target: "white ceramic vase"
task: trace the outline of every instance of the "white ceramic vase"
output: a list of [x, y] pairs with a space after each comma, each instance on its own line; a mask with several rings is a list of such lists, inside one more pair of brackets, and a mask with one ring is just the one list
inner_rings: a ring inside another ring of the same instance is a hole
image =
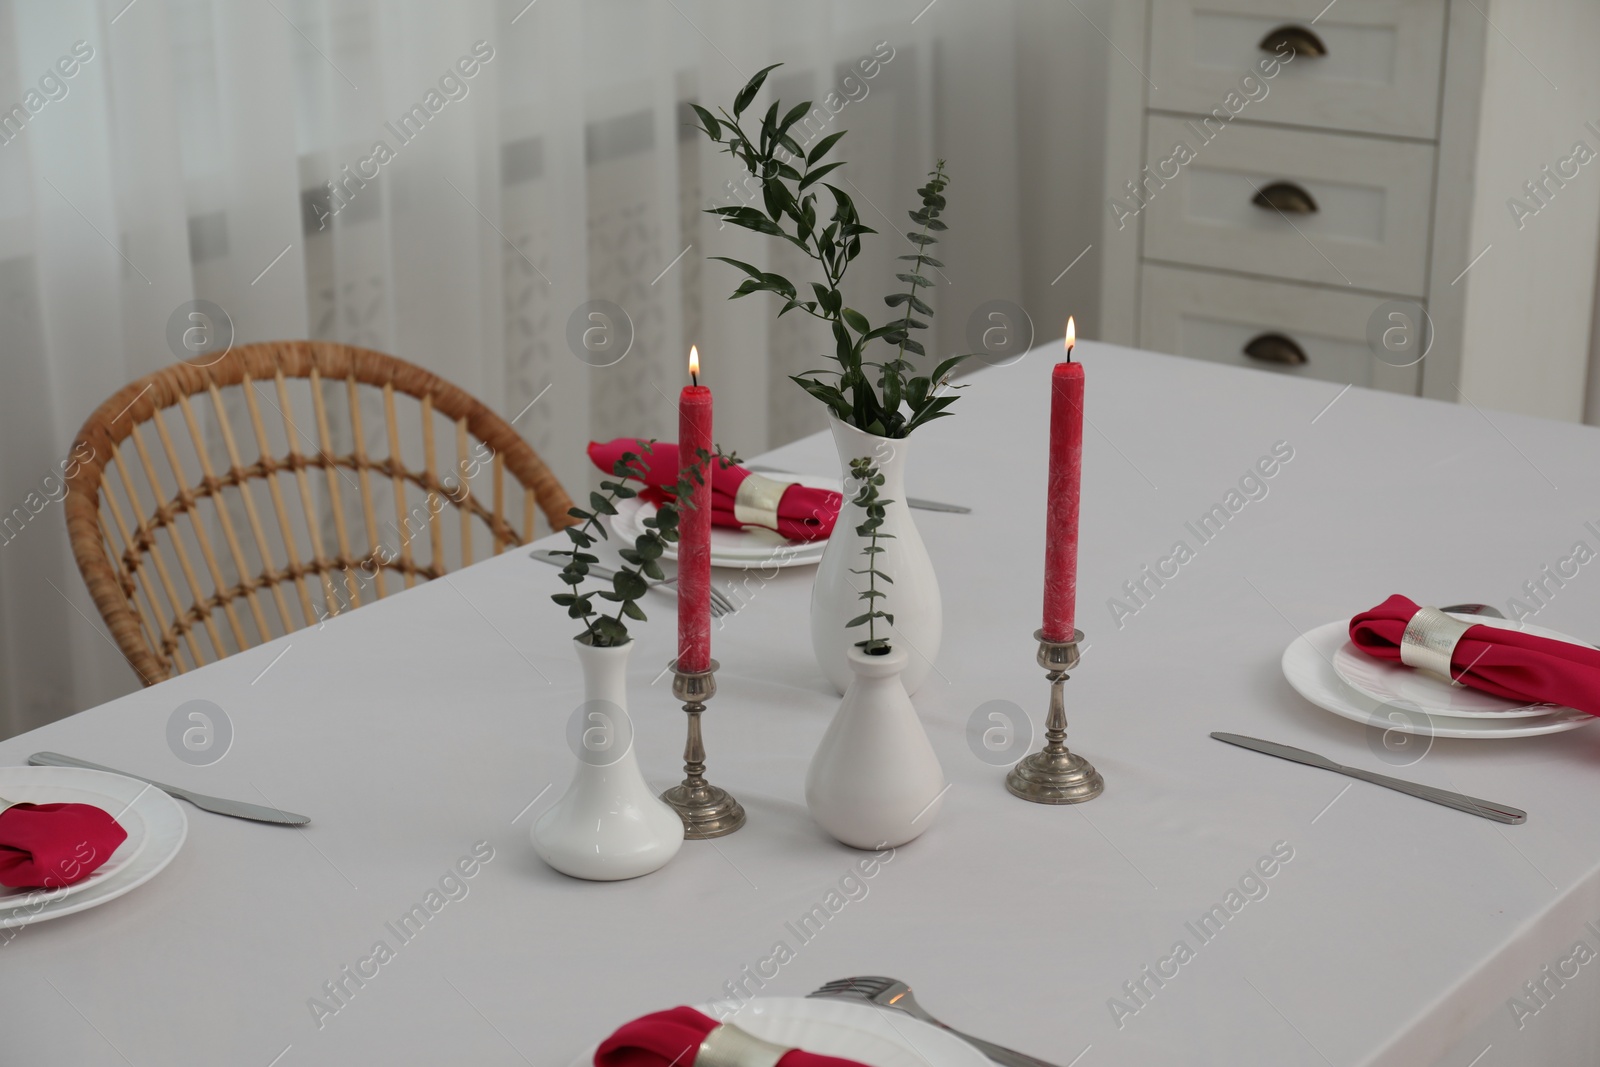
[[566, 875], [589, 880], [622, 880], [654, 872], [673, 858], [685, 838], [680, 815], [656, 796], [641, 774], [634, 751], [632, 726], [627, 714], [626, 670], [632, 644], [600, 648], [578, 641], [573, 642], [583, 671], [585, 697], [582, 722], [568, 735], [580, 757], [570, 784], [555, 804], [535, 821], [530, 834], [535, 851], [544, 862]]
[[945, 779], [937, 757], [900, 679], [909, 657], [899, 646], [884, 655], [869, 655], [852, 646], [847, 657], [854, 677], [810, 764], [806, 782], [807, 807], [815, 821], [833, 837], [850, 846], [863, 849], [896, 847], [917, 838], [933, 824], [942, 805]]
[[849, 652], [864, 635], [863, 628], [846, 628], [846, 622], [868, 610], [858, 595], [866, 580], [850, 571], [865, 567], [864, 540], [855, 531], [866, 515], [851, 503], [860, 487], [850, 476], [850, 461], [868, 456], [886, 480], [879, 493], [888, 503], [880, 533], [893, 535], [878, 542], [885, 551], [877, 556], [877, 567], [892, 578], [878, 606], [895, 617], [891, 641], [909, 656], [902, 679], [906, 693], [915, 693], [928, 676], [939, 650], [942, 634], [942, 605], [934, 567], [905, 502], [904, 469], [909, 440], [881, 438], [830, 417], [830, 425], [841, 464], [845, 501], [838, 523], [826, 546], [814, 580], [811, 605], [811, 630], [814, 652], [825, 675], [841, 694], [852, 681]]

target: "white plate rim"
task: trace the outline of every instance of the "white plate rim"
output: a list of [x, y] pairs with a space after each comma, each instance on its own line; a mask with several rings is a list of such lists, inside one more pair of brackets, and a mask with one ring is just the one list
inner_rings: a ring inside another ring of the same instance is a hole
[[144, 884], [165, 868], [178, 853], [186, 839], [188, 826], [187, 817], [176, 800], [161, 790], [140, 781], [104, 771], [65, 767], [0, 767], [0, 781], [14, 772], [51, 772], [51, 776], [65, 779], [67, 783], [89, 783], [78, 787], [90, 792], [97, 781], [109, 791], [104, 794], [115, 802], [126, 803], [138, 808], [148, 827], [152, 847], [144, 848], [129, 866], [92, 888], [74, 896], [45, 901], [29, 914], [18, 914], [25, 905], [14, 906], [0, 916], [0, 929], [17, 928], [79, 912], [106, 903]]
[[1306, 632], [1288, 645], [1279, 661], [1281, 669], [1290, 686], [1311, 703], [1344, 718], [1383, 729], [1434, 737], [1470, 739], [1501, 739], [1544, 735], [1578, 728], [1597, 721], [1595, 717], [1568, 707], [1538, 718], [1494, 719], [1437, 717], [1411, 711], [1426, 721], [1419, 729], [1400, 716], [1385, 719], [1382, 706], [1347, 687], [1330, 665], [1332, 654], [1347, 637], [1349, 620], [1336, 620]]
[[[991, 1067], [991, 1062], [974, 1047], [945, 1031], [907, 1015], [896, 1013], [893, 1022], [896, 1036], [888, 1037], [867, 1024], [884, 1016], [884, 1009], [835, 998], [783, 997], [757, 997], [745, 1002], [731, 1019], [735, 1020], [751, 1007], [774, 1009], [813, 1018], [823, 1016], [856, 1015], [863, 1025], [856, 1027], [830, 1019], [841, 1028], [865, 1030], [901, 1046], [929, 1067]], [[574, 1061], [569, 1067], [592, 1067], [594, 1054], [599, 1046], [598, 1041]], [[919, 1041], [926, 1039], [927, 1047], [911, 1046], [899, 1035], [902, 1030], [916, 1035]], [[696, 1004], [695, 1009], [714, 1018], [716, 1005]], [[936, 1055], [934, 1059], [927, 1058], [930, 1050]]]

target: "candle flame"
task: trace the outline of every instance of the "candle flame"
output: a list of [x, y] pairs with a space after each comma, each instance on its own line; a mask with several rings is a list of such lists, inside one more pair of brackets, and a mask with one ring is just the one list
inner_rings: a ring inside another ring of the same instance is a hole
[[1069, 357], [1075, 346], [1076, 335], [1074, 318], [1069, 315], [1065, 333], [1064, 344]]
[[689, 372], [692, 378], [697, 379], [700, 371], [699, 358], [696, 346], [692, 345], [689, 355]]

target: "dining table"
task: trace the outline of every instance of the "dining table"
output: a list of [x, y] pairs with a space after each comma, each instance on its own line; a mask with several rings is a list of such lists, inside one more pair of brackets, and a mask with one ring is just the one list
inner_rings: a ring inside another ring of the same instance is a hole
[[[804, 995], [842, 976], [891, 975], [946, 1023], [1063, 1067], [1201, 1065], [1444, 1067], [1595, 1063], [1600, 1051], [1600, 757], [1600, 729], [1509, 739], [1405, 738], [1313, 707], [1285, 682], [1279, 658], [1299, 634], [1403, 594], [1424, 605], [1479, 601], [1568, 634], [1600, 639], [1600, 565], [1574, 546], [1600, 547], [1600, 429], [1502, 412], [1469, 382], [1456, 404], [1084, 341], [1075, 352], [1087, 375], [1077, 610], [1082, 659], [1065, 686], [1069, 744], [1104, 775], [1104, 794], [1082, 805], [1028, 804], [1005, 790], [1007, 766], [1041, 744], [1050, 687], [1035, 658], [1042, 592], [1050, 376], [1060, 342], [960, 377], [960, 401], [907, 441], [907, 492], [972, 508], [913, 513], [939, 576], [945, 628], [933, 671], [913, 699], [950, 783], [935, 826], [901, 848], [862, 853], [830, 839], [807, 815], [805, 771], [840, 698], [820, 673], [807, 636], [813, 567], [716, 569], [714, 582], [740, 609], [714, 623], [718, 691], [703, 714], [709, 778], [737, 796], [749, 818], [736, 834], [686, 843], [667, 867], [634, 881], [585, 882], [557, 873], [534, 856], [528, 830], [573, 775], [567, 725], [584, 698], [558, 571], [518, 548], [0, 743], [0, 766], [52, 750], [201, 791], [309, 814], [305, 827], [269, 825], [187, 809], [188, 840], [160, 876], [104, 906], [0, 932], [0, 1063], [17, 1064], [285, 1067], [319, 1064], [571, 1065], [622, 1022], [670, 1006]], [[682, 778], [685, 716], [670, 692], [675, 610], [667, 592], [649, 593], [628, 672], [633, 744], [646, 779], [661, 790]], [[1345, 763], [1525, 809], [1527, 822], [1509, 826], [1211, 739], [1214, 730], [1285, 742]], [[212, 703], [232, 724], [229, 750], [204, 767], [180, 759], [168, 741], [173, 709], [195, 699]], [[836, 473], [832, 443], [820, 432], [749, 459], [786, 471]], [[427, 919], [392, 933], [432, 893]]]

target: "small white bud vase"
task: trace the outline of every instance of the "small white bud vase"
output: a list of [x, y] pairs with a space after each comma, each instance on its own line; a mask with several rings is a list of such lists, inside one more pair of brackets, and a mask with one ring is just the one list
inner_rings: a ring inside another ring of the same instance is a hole
[[806, 781], [806, 802], [813, 819], [830, 835], [853, 848], [874, 849], [903, 845], [925, 832], [938, 817], [946, 784], [941, 766], [900, 678], [909, 656], [896, 645], [885, 655], [869, 655], [852, 646], [846, 655], [854, 677], [811, 762]]
[[863, 634], [845, 624], [868, 609], [858, 595], [866, 580], [850, 571], [863, 566], [865, 539], [855, 532], [866, 516], [852, 501], [861, 487], [850, 475], [850, 460], [869, 456], [885, 481], [879, 492], [886, 504], [876, 567], [893, 577], [877, 607], [895, 616], [890, 640], [909, 657], [901, 680], [906, 692], [914, 694], [926, 679], [939, 652], [942, 633], [942, 604], [934, 567], [907, 506], [903, 476], [909, 439], [889, 439], [870, 434], [830, 417], [830, 426], [839, 455], [844, 483], [844, 503], [835, 529], [828, 541], [814, 579], [811, 604], [811, 630], [814, 652], [825, 675], [841, 694], [851, 682], [849, 653]]
[[567, 875], [588, 880], [623, 880], [649, 874], [668, 863], [682, 846], [685, 831], [679, 814], [658, 798], [641, 774], [634, 750], [632, 725], [627, 713], [626, 670], [632, 643], [600, 648], [575, 640], [574, 645], [583, 671], [585, 699], [580, 715], [569, 726], [569, 741], [580, 758], [570, 784], [555, 804], [535, 821], [530, 834], [535, 852], [546, 864]]

